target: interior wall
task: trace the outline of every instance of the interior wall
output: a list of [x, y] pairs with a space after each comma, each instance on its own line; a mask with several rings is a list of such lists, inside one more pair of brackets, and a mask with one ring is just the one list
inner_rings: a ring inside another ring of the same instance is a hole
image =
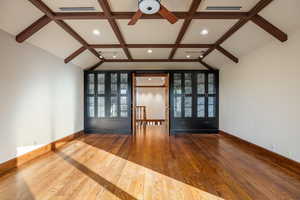
[[241, 58], [239, 64], [229, 64], [224, 66], [220, 72], [220, 129], [275, 152], [300, 162], [300, 150], [299, 146], [300, 136], [299, 128], [300, 116], [300, 63], [299, 59], [300, 45], [300, 29], [292, 34], [289, 34], [289, 40], [284, 43], [279, 42], [275, 40], [271, 43], [261, 48], [254, 51], [250, 54]]
[[62, 59], [56, 57], [45, 51], [26, 43], [18, 44], [12, 35], [0, 30], [0, 114], [0, 163], [8, 160], [56, 140], [76, 132], [83, 130], [83, 70], [76, 66], [71, 64], [65, 65]]
[[136, 96], [137, 100], [136, 102], [137, 106], [146, 106], [146, 109], [147, 119], [165, 119], [165, 103], [166, 99], [165, 88], [137, 88]]

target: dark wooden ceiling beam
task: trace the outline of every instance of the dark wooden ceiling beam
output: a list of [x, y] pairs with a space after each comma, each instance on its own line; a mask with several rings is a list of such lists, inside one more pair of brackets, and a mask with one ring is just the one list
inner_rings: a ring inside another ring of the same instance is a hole
[[103, 11], [105, 16], [108, 18], [108, 22], [110, 23], [111, 27], [113, 30], [119, 42], [122, 46], [123, 50], [125, 53], [128, 59], [131, 60], [132, 58], [131, 54], [127, 47], [126, 48], [126, 43], [124, 38], [119, 28], [115, 19], [111, 18], [112, 15], [110, 7], [107, 1], [108, 0], [98, 0], [99, 3]]
[[[111, 12], [111, 16], [106, 16], [104, 12], [67, 12], [69, 13], [61, 12], [57, 12], [55, 13], [54, 14], [54, 19], [63, 20], [106, 20], [110, 18], [113, 19], [117, 20], [122, 19], [130, 19], [134, 16], [135, 12]], [[248, 17], [248, 12], [197, 12], [190, 18], [195, 19], [240, 19]], [[185, 19], [189, 17], [189, 12], [172, 12], [177, 18], [181, 19]], [[158, 14], [154, 14], [152, 15], [142, 15], [141, 19], [164, 19]]]
[[199, 62], [199, 60], [197, 59], [131, 59], [133, 60], [125, 59], [105, 59], [105, 62]]
[[224, 42], [236, 32], [241, 28], [255, 16], [268, 5], [274, 0], [260, 0], [250, 11], [248, 14], [249, 15], [245, 18], [240, 19], [237, 23], [224, 34], [221, 38], [216, 41], [215, 46], [209, 49], [204, 53], [204, 57], [205, 57], [210, 54], [210, 53], [216, 49], [216, 47], [220, 45]]
[[87, 71], [93, 71], [103, 64], [104, 62], [104, 60], [99, 61], [97, 64], [96, 64], [84, 70]]
[[99, 56], [98, 52], [93, 49], [89, 47], [88, 43], [78, 34], [68, 25], [63, 21], [61, 20], [54, 19], [54, 13], [45, 3], [40, 0], [27, 0], [29, 1], [41, 11], [51, 19], [53, 20], [62, 28], [67, 32], [83, 46], [86, 48], [93, 54], [97, 57], [99, 58]]
[[202, 60], [203, 59], [198, 59], [198, 62], [208, 69], [208, 70], [212, 71], [216, 71], [219, 70], [211, 66]]
[[87, 49], [86, 47], [82, 47], [80, 48], [73, 53], [64, 60], [65, 63], [68, 63], [79, 55]]
[[68, 33], [84, 47], [87, 49], [93, 54], [97, 57], [99, 58], [100, 55], [99, 54], [97, 51], [90, 47], [89, 46], [87, 42], [76, 32], [67, 24], [64, 21], [60, 20], [54, 20], [56, 23]]
[[40, 0], [27, 0], [30, 2], [36, 7], [50, 18], [50, 19], [54, 19], [54, 13], [45, 3]]
[[240, 62], [238, 61], [240, 60], [231, 53], [219, 45], [215, 48], [218, 50], [223, 54], [234, 62], [236, 63]]
[[[175, 44], [180, 44], [190, 24], [192, 20], [192, 16], [197, 12], [197, 10], [199, 7], [202, 0], [193, 0], [192, 4], [191, 5], [188, 13], [190, 14], [186, 17], [182, 26], [175, 42]], [[176, 46], [175, 48], [172, 49], [169, 56], [169, 59], [172, 59], [174, 56], [177, 50]]]
[[26, 40], [45, 26], [53, 20], [46, 15], [44, 15], [32, 24], [31, 25], [16, 36], [16, 41], [20, 43], [24, 42]]
[[251, 18], [252, 22], [253, 22], [267, 32], [276, 38], [280, 41], [283, 42], [287, 41], [288, 37], [288, 35], [275, 26], [259, 15], [255, 15], [255, 16]]
[[[125, 47], [130, 48], [176, 48], [210, 48], [214, 46], [214, 44], [126, 44]], [[89, 46], [92, 48], [122, 48], [124, 47], [120, 44], [90, 44]]]

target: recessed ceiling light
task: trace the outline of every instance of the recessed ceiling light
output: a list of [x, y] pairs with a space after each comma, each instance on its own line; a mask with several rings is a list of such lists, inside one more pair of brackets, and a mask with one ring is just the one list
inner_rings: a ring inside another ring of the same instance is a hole
[[113, 54], [113, 58], [116, 58], [118, 56], [114, 55]]
[[153, 79], [149, 78], [147, 79], [150, 81]]
[[192, 57], [190, 55], [186, 55], [187, 59], [188, 58]]
[[200, 54], [200, 58], [203, 58], [205, 56], [201, 55]]
[[146, 52], [150, 53], [154, 52], [150, 49]]
[[203, 35], [207, 35], [208, 34], [208, 30], [207, 29], [203, 29], [200, 34]]
[[100, 31], [98, 29], [94, 29], [93, 32], [94, 35], [99, 36], [100, 35]]

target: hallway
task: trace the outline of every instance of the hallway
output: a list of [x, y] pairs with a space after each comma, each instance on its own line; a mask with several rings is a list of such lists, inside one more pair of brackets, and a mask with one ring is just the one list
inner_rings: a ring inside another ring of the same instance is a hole
[[161, 199], [168, 200], [175, 199], [200, 200], [229, 199], [253, 200], [282, 199], [300, 199], [300, 176], [298, 171], [287, 166], [280, 166], [257, 152], [233, 139], [223, 135], [186, 135], [168, 136], [163, 126], [138, 127], [136, 136], [106, 134], [96, 134], [86, 135], [70, 143], [55, 153], [50, 153], [0, 178], [0, 200], [29, 199], [27, 200], [40, 199], [81, 199]]

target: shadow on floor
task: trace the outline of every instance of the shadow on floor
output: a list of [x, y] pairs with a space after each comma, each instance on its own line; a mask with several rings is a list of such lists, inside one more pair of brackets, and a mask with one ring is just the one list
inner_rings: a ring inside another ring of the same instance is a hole
[[108, 181], [99, 175], [80, 163], [75, 160], [69, 156], [60, 151], [59, 151], [57, 152], [56, 152], [59, 156], [76, 168], [93, 180], [116, 196], [121, 199], [132, 200], [138, 200], [132, 196], [118, 187], [112, 183]]

